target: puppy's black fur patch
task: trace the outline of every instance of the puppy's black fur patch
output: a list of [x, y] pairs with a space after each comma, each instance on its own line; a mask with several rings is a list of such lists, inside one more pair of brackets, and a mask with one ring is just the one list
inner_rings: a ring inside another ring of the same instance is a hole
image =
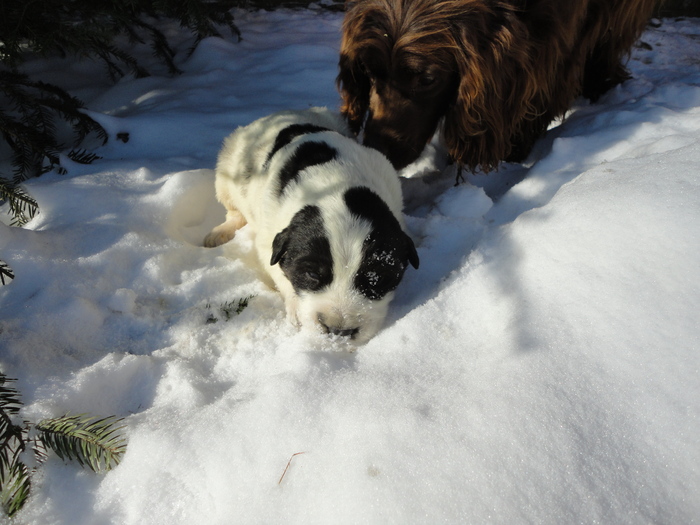
[[281, 232], [277, 234], [273, 242], [273, 251], [270, 265], [279, 263], [283, 272], [297, 293], [304, 291], [318, 291], [329, 285], [333, 279], [333, 263], [330, 245], [326, 232], [320, 210], [317, 206], [308, 205], [295, 214], [289, 225]]
[[288, 185], [293, 182], [301, 171], [311, 166], [316, 165], [323, 164], [337, 158], [338, 151], [324, 142], [309, 141], [303, 143], [296, 149], [291, 157], [286, 162], [279, 174], [279, 181], [278, 196], [281, 196]]
[[354, 280], [354, 285], [357, 290], [370, 300], [378, 300], [397, 288], [409, 263], [416, 269], [419, 265], [419, 259], [413, 241], [402, 229], [398, 221], [387, 205], [376, 193], [365, 187], [353, 187], [346, 192], [344, 198], [347, 206], [352, 213], [370, 222], [373, 228], [363, 244], [363, 258]]
[[301, 135], [325, 131], [329, 131], [328, 128], [321, 127], [313, 124], [308, 123], [306, 124], [293, 124], [281, 130], [277, 136], [272, 149], [268, 154], [265, 165], [269, 164], [272, 157], [282, 148], [290, 143], [295, 138]]

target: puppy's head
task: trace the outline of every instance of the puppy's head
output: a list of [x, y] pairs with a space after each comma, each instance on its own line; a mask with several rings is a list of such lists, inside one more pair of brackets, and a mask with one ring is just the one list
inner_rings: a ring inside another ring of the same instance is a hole
[[377, 194], [365, 187], [355, 187], [346, 191], [342, 198], [326, 201], [319, 205], [308, 205], [297, 212], [289, 225], [274, 238], [270, 265], [278, 264], [295, 291], [293, 314], [301, 325], [326, 333], [349, 338], [359, 344], [366, 342], [379, 330], [387, 313], [389, 304], [409, 263], [417, 269], [419, 261], [415, 246], [387, 205]]

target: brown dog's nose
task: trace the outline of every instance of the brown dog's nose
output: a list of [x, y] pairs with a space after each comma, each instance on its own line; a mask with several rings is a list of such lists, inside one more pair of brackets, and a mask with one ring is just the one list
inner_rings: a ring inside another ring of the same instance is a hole
[[365, 128], [363, 145], [377, 150], [386, 156], [396, 170], [400, 170], [418, 158], [421, 153], [421, 149], [413, 147], [409, 144], [396, 139], [375, 129], [369, 125]]

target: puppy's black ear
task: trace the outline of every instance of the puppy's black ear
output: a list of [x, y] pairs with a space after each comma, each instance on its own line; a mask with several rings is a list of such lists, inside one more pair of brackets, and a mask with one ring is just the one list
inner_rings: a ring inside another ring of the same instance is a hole
[[407, 245], [408, 251], [408, 258], [409, 262], [415, 269], [419, 269], [419, 259], [417, 251], [413, 242], [411, 238], [407, 234], [406, 236]]
[[289, 242], [289, 233], [288, 228], [286, 228], [276, 235], [273, 241], [272, 248], [272, 254], [270, 263], [271, 267], [280, 262], [287, 250]]

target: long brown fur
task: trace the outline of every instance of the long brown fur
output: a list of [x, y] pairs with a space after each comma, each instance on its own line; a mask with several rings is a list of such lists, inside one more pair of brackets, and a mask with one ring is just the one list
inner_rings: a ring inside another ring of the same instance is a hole
[[[355, 132], [365, 127], [365, 143], [384, 152], [398, 169], [414, 160], [442, 121], [442, 138], [453, 160], [468, 168], [494, 169], [501, 160], [522, 161], [553, 119], [562, 116], [580, 94], [593, 100], [630, 77], [622, 63], [650, 17], [657, 0], [347, 0], [337, 82], [343, 100], [342, 111]], [[411, 75], [420, 75], [427, 63], [432, 74], [417, 82]], [[438, 76], [439, 82], [426, 90], [422, 86]]]

